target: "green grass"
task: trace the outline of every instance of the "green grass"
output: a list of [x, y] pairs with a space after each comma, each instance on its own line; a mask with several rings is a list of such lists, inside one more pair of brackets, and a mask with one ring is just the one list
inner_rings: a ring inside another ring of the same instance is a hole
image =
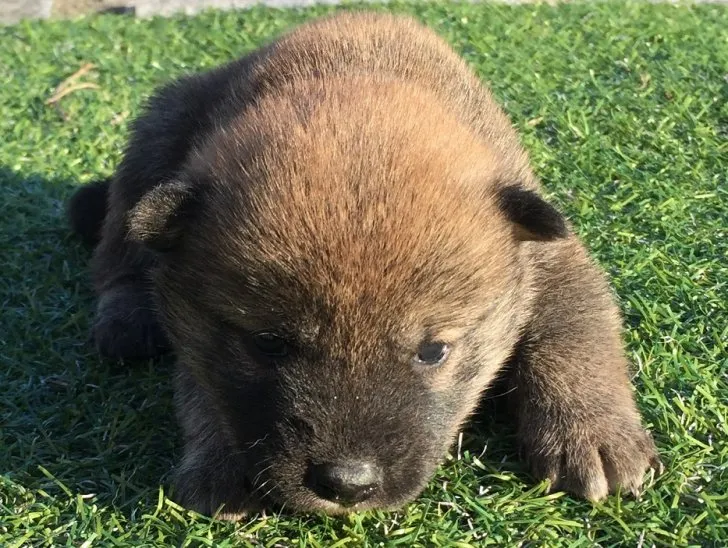
[[[0, 453], [0, 546], [216, 545], [315, 546], [433, 545], [664, 546], [725, 546], [728, 542], [728, 186], [728, 7], [606, 4], [564, 6], [394, 5], [394, 9], [412, 12], [441, 32], [488, 81], [520, 129], [537, 171], [611, 276], [626, 316], [628, 351], [635, 365], [639, 404], [659, 446], [667, 472], [650, 482], [640, 501], [618, 495], [597, 506], [559, 494], [544, 495], [544, 485], [534, 485], [515, 456], [510, 437], [489, 425], [469, 433], [418, 501], [396, 513], [374, 512], [342, 518], [266, 515], [233, 526], [188, 513], [163, 496], [163, 485], [179, 451], [179, 434], [172, 415], [168, 362], [133, 367], [101, 361], [87, 341], [92, 301], [87, 272], [88, 253], [67, 233], [62, 206], [74, 185], [111, 172], [119, 160], [128, 123], [152, 88], [178, 74], [223, 62], [256, 46], [283, 29], [326, 10], [278, 11], [264, 9], [142, 21], [108, 15], [70, 22], [27, 23], [0, 29]], [[99, 86], [71, 93], [54, 106], [44, 104], [57, 85], [87, 61], [97, 67], [81, 79]]]

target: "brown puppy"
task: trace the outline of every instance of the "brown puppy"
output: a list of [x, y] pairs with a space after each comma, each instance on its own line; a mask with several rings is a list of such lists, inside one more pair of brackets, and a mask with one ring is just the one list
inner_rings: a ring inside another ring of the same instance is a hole
[[[177, 475], [178, 498], [187, 506], [209, 514], [223, 505], [229, 517], [264, 504], [330, 512], [401, 505], [417, 496], [485, 391], [500, 372], [508, 383], [520, 439], [535, 476], [585, 498], [600, 499], [619, 486], [636, 491], [648, 466], [660, 466], [652, 440], [640, 425], [620, 338], [620, 318], [604, 278], [559, 213], [539, 196], [539, 187], [511, 125], [482, 84], [442, 40], [410, 19], [381, 15], [347, 13], [302, 26], [267, 47], [217, 70], [183, 79], [159, 91], [135, 124], [126, 154], [112, 182], [83, 187], [70, 202], [71, 224], [90, 241], [99, 241], [92, 262], [99, 299], [94, 335], [101, 353], [122, 358], [155, 356], [171, 345], [177, 356], [176, 401], [185, 436], [185, 453]], [[109, 207], [101, 230], [99, 213]]]

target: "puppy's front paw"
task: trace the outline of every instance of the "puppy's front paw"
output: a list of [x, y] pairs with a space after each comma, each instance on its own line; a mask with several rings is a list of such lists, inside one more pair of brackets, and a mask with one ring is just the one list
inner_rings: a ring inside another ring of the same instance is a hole
[[641, 426], [638, 419], [630, 413], [623, 416], [615, 412], [608, 416], [591, 417], [587, 419], [575, 416], [552, 421], [543, 418], [529, 425], [522, 434], [522, 447], [535, 478], [551, 480], [551, 490], [562, 490], [596, 502], [619, 488], [637, 495], [643, 483], [645, 471], [651, 468], [660, 473], [663, 468], [651, 436]]
[[204, 450], [187, 453], [175, 473], [173, 499], [186, 508], [207, 516], [214, 516], [218, 519], [229, 521], [237, 521], [252, 513], [261, 510], [260, 502], [253, 495], [243, 471], [229, 462], [227, 458]]
[[104, 292], [99, 299], [95, 321], [92, 333], [97, 349], [102, 356], [115, 359], [147, 359], [156, 357], [168, 351], [169, 345], [166, 337], [161, 328], [151, 305], [151, 297], [143, 291], [133, 286], [120, 286]]
[[218, 519], [229, 521], [237, 521], [243, 518], [254, 510], [245, 503], [247, 497], [244, 490], [234, 493], [230, 492], [226, 486], [219, 484], [210, 478], [200, 474], [177, 475], [174, 485], [173, 499], [185, 508], [206, 516], [214, 516]]

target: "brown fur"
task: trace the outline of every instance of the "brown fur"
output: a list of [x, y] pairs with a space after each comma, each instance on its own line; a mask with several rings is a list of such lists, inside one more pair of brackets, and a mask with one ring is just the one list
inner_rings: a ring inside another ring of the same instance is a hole
[[[185, 437], [185, 453], [177, 475], [178, 498], [190, 507], [210, 514], [223, 504], [228, 517], [272, 502], [300, 510], [346, 511], [345, 507], [312, 491], [306, 482], [312, 466], [355, 459], [375, 463], [383, 478], [371, 497], [352, 508], [396, 507], [416, 496], [496, 375], [505, 374], [520, 439], [535, 476], [585, 498], [600, 499], [619, 486], [638, 490], [646, 467], [660, 465], [650, 436], [642, 429], [630, 386], [620, 336], [620, 318], [604, 277], [558, 213], [538, 196], [539, 186], [511, 124], [476, 77], [440, 38], [409, 19], [373, 14], [342, 14], [305, 25], [261, 50], [214, 71], [186, 78], [161, 90], [135, 124], [126, 154], [109, 188], [108, 211], [92, 264], [99, 301], [94, 337], [101, 352], [114, 357], [150, 357], [171, 346], [177, 353], [176, 402]], [[258, 355], [251, 341], [258, 330], [276, 330], [292, 341], [289, 357], [275, 360]], [[423, 341], [444, 341], [452, 347], [448, 360], [436, 367], [411, 362]], [[71, 215], [83, 216], [83, 208], [76, 204]]]

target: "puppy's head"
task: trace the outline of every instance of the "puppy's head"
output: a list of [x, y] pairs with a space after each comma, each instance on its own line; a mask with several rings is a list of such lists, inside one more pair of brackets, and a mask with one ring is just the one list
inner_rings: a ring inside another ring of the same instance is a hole
[[334, 512], [372, 507], [395, 507], [413, 498], [422, 489], [485, 388], [512, 351], [529, 298], [519, 247], [523, 240], [562, 238], [566, 231], [562, 218], [534, 193], [503, 177], [513, 176], [495, 152], [485, 147], [431, 96], [418, 89], [384, 82], [337, 81], [301, 85], [259, 102], [198, 148], [178, 180], [153, 189], [131, 213], [131, 234], [159, 252], [160, 264], [156, 284], [162, 316], [180, 359], [214, 403], [219, 430], [224, 431], [254, 487], [290, 508]]

